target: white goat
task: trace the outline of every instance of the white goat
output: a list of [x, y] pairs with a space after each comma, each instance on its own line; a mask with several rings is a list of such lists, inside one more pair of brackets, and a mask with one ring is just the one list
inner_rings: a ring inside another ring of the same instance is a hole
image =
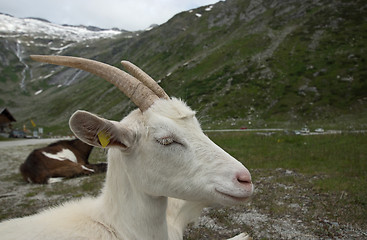
[[0, 224], [0, 235], [2, 239], [151, 239], [168, 240], [173, 223], [167, 228], [166, 210], [167, 206], [167, 197], [171, 197], [209, 204], [233, 205], [242, 203], [252, 195], [253, 187], [249, 171], [239, 162], [211, 141], [202, 131], [193, 111], [180, 100], [168, 96], [155, 82], [140, 69], [128, 62], [122, 62], [132, 76], [116, 68], [96, 61], [79, 58], [58, 56], [32, 56], [33, 60], [83, 69], [99, 76], [114, 84], [132, 100], [139, 108], [131, 113], [120, 122], [110, 121], [84, 111], [77, 111], [71, 118], [69, 123], [72, 130], [79, 139], [93, 146], [109, 148], [108, 155], [108, 166], [105, 184], [101, 194], [97, 197], [73, 201], [56, 208], [44, 211], [36, 215], [7, 221]]

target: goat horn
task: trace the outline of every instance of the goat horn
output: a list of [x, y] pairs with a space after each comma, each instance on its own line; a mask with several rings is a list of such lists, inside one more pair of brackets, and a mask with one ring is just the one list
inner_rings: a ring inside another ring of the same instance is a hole
[[168, 99], [169, 99], [169, 97], [165, 91], [159, 86], [157, 82], [141, 69], [132, 63], [128, 61], [121, 61], [121, 63], [126, 69], [130, 74], [140, 81], [146, 86], [154, 92], [159, 98]]
[[150, 89], [141, 82], [134, 77], [127, 73], [117, 68], [107, 64], [93, 60], [82, 58], [66, 56], [58, 56], [36, 55], [30, 55], [31, 58], [36, 61], [76, 68], [89, 72], [102, 78], [106, 80], [114, 85], [119, 89], [137, 105], [141, 111], [147, 110], [159, 97]]

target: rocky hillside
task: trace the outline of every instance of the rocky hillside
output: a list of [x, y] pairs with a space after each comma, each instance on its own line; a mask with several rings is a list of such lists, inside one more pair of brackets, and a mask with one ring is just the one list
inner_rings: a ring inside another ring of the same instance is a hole
[[1, 27], [4, 20], [0, 20], [0, 72], [0, 104], [9, 107], [20, 123], [33, 119], [50, 131], [63, 131], [67, 129], [67, 120], [75, 109], [86, 109], [110, 118], [118, 119], [135, 107], [113, 87], [98, 78], [77, 70], [35, 63], [28, 58], [29, 54], [58, 54], [79, 56], [96, 59], [117, 66], [121, 59], [127, 59], [135, 63], [159, 81], [171, 96], [182, 97], [197, 111], [204, 127], [253, 127], [323, 125], [328, 127], [365, 128], [367, 116], [367, 70], [366, 66], [367, 36], [367, 5], [366, 1], [268, 0], [229, 0], [178, 14], [166, 23], [151, 30], [137, 33], [123, 32], [100, 38], [70, 39], [48, 33], [27, 34], [23, 32], [16, 34]]

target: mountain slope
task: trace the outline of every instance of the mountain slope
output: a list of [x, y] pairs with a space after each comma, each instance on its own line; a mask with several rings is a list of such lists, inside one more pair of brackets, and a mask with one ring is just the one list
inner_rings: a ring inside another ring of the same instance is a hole
[[[292, 121], [304, 124], [320, 119], [331, 121], [340, 115], [362, 113], [365, 118], [366, 90], [366, 70], [365, 66], [366, 48], [366, 3], [359, 1], [351, 3], [332, 1], [320, 3], [316, 1], [229, 1], [218, 3], [209, 11], [204, 7], [179, 14], [164, 25], [143, 35], [127, 49], [119, 48], [123, 52], [127, 52], [130, 58], [135, 59], [153, 73], [159, 68], [161, 73], [171, 73], [168, 78], [158, 74], [158, 78], [163, 78], [162, 85], [172, 94], [188, 99], [189, 104], [210, 116], [207, 121], [233, 119], [231, 123], [237, 125], [250, 121], [260, 123], [267, 121]], [[158, 66], [165, 62], [163, 70]]]
[[[67, 129], [66, 122], [75, 109], [86, 109], [110, 118], [119, 119], [134, 107], [127, 99], [107, 83], [81, 71], [31, 62], [26, 55], [32, 53], [73, 55], [96, 59], [117, 66], [121, 59], [127, 59], [135, 63], [159, 81], [170, 95], [183, 98], [195, 109], [199, 110], [199, 117], [205, 127], [237, 127], [250, 124], [256, 127], [272, 126], [325, 124], [331, 126], [361, 128], [366, 127], [367, 84], [366, 79], [367, 7], [364, 1], [345, 2], [341, 1], [306, 1], [294, 0], [252, 1], [229, 0], [211, 5], [178, 14], [164, 24], [149, 31], [138, 33], [124, 33], [111, 38], [72, 42], [71, 46], [58, 51], [45, 47], [58, 41], [47, 39], [43, 48], [31, 43], [29, 47], [20, 42], [10, 43], [9, 38], [1, 38], [2, 49], [0, 55], [6, 64], [1, 65], [2, 76], [8, 76], [1, 81], [0, 103], [11, 107], [19, 116], [21, 122], [31, 117], [44, 126]], [[17, 47], [23, 48], [23, 63], [16, 55]], [[25, 74], [26, 90], [17, 90]], [[33, 95], [42, 88], [42, 93]], [[19, 96], [20, 101], [15, 100], [14, 96]]]

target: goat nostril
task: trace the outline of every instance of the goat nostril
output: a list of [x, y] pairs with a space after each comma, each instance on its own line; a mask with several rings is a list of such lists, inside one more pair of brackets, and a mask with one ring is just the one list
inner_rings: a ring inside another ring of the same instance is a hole
[[238, 182], [246, 184], [246, 183], [250, 183], [252, 182], [248, 180], [244, 180], [238, 179]]
[[252, 183], [251, 180], [245, 180], [237, 179], [240, 184], [251, 184]]
[[238, 174], [237, 177], [237, 181], [241, 184], [250, 184], [252, 183], [251, 179], [251, 175], [249, 174], [245, 174], [241, 173], [243, 174]]

